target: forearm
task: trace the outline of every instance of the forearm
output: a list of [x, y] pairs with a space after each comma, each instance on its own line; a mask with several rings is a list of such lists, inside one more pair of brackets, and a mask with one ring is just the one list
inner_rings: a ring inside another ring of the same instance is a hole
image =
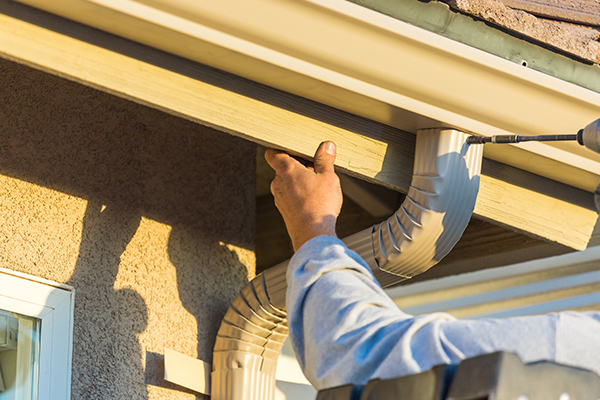
[[[389, 377], [419, 372], [436, 364], [453, 362], [462, 355], [449, 352], [437, 339], [436, 334], [426, 331], [431, 322], [453, 320], [448, 314], [437, 314], [415, 318], [401, 311], [384, 292], [359, 256], [345, 247], [341, 241], [330, 237], [319, 237], [305, 244], [292, 259], [288, 272], [288, 284], [287, 307], [291, 336], [298, 360], [311, 383], [320, 389], [350, 382], [361, 383], [375, 377]], [[420, 344], [415, 353], [411, 347], [411, 340], [416, 339], [429, 341]], [[389, 352], [394, 348], [404, 348], [400, 351]], [[391, 366], [389, 370], [390, 375], [386, 375], [387, 364]], [[428, 366], [423, 368], [425, 362]]]
[[457, 363], [464, 358], [501, 350], [517, 353], [525, 361], [550, 360], [600, 371], [597, 361], [600, 357], [600, 314], [567, 313], [498, 320], [456, 320], [447, 314], [439, 313], [414, 317], [399, 310], [373, 279], [369, 269], [356, 254], [346, 249], [340, 240], [329, 237], [320, 237], [310, 241], [298, 251], [292, 260], [288, 271], [288, 288], [287, 307], [291, 336], [299, 361], [309, 380], [319, 389], [349, 383], [363, 383], [374, 378], [388, 378], [421, 372], [441, 363]]

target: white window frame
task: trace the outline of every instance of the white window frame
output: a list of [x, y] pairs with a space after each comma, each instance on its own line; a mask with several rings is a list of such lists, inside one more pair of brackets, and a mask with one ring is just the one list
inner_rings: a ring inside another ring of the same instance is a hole
[[74, 303], [74, 289], [70, 286], [53, 282], [29, 275], [20, 273], [6, 269], [0, 267], [0, 308], [9, 311], [36, 318], [41, 319], [38, 392], [38, 400], [70, 400], [71, 379]]

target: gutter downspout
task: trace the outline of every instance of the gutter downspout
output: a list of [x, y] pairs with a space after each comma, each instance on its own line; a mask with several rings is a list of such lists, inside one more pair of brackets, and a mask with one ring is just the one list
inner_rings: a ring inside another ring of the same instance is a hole
[[[418, 132], [415, 153], [414, 171], [410, 189], [405, 200], [397, 212], [383, 222], [344, 239], [345, 243], [365, 260], [382, 286], [389, 286], [423, 272], [435, 265], [448, 253], [460, 238], [469, 221], [474, 208], [478, 190], [483, 147], [466, 145], [467, 134], [451, 129], [427, 129]], [[287, 261], [267, 270], [247, 284], [232, 303], [223, 320], [218, 332], [213, 354], [213, 371], [211, 376], [212, 400], [273, 400], [275, 395], [275, 376], [277, 359], [288, 333], [285, 307]]]

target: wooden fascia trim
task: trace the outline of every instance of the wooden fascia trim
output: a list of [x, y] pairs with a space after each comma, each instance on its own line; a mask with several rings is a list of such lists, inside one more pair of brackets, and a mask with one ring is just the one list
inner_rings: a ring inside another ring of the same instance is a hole
[[[415, 136], [392, 127], [371, 121], [266, 87], [244, 79], [142, 46], [30, 8], [1, 0], [0, 5], [0, 56], [98, 89], [226, 132], [266, 146], [284, 149], [309, 157], [322, 140], [334, 140], [339, 146], [337, 165], [343, 172], [405, 192], [411, 180]], [[478, 217], [578, 249], [586, 248], [597, 217], [589, 193], [491, 160], [485, 160], [481, 180], [481, 186], [474, 214]]]

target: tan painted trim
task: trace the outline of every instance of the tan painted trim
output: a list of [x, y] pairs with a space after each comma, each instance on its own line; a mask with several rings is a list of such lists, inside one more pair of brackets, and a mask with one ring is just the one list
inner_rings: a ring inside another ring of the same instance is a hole
[[594, 247], [582, 252], [574, 253], [495, 268], [424, 282], [420, 282], [386, 290], [395, 303], [406, 312], [418, 314], [442, 311], [447, 312], [459, 318], [490, 316], [494, 317], [519, 316], [578, 308], [582, 310], [598, 309], [600, 276], [597, 266], [600, 255], [600, 247]]
[[164, 380], [174, 383], [178, 385], [202, 394], [210, 395], [210, 377], [212, 368], [211, 364], [205, 362], [199, 359], [185, 355], [169, 348], [164, 348]]
[[43, 285], [65, 290], [66, 291], [73, 292], [76, 290], [72, 286], [62, 283], [52, 281], [39, 277], [20, 272], [6, 268], [0, 267], [0, 275], [7, 275], [12, 276], [28, 281], [34, 282]]
[[[344, 0], [296, 0], [292, 2], [264, 0], [223, 0], [216, 2], [201, 2], [189, 0], [21, 0], [20, 1], [97, 28], [196, 61], [414, 133], [417, 129], [451, 127], [484, 135], [574, 133], [600, 116], [600, 94], [549, 76]], [[600, 156], [573, 143], [552, 144], [528, 143], [519, 145], [491, 146], [486, 147], [486, 157], [592, 192], [600, 182]]]
[[[0, 14], [0, 56], [25, 64], [175, 115], [208, 125], [263, 145], [285, 149], [308, 157], [322, 140], [335, 140], [340, 147], [336, 165], [352, 175], [406, 192], [410, 183], [415, 139], [411, 134], [326, 107], [156, 51], [102, 33], [61, 19], [54, 22], [53, 31], [35, 24], [52, 25], [52, 17], [14, 3], [1, 0], [0, 7], [6, 14]], [[475, 210], [476, 216], [579, 249], [585, 248], [597, 217], [586, 202], [585, 193], [556, 182], [548, 181], [550, 188], [534, 189], [545, 181], [527, 173], [489, 160], [484, 164], [480, 191]], [[69, 31], [71, 37], [54, 30]], [[86, 37], [86, 42], [74, 37]], [[107, 50], [109, 46], [120, 51]]]

